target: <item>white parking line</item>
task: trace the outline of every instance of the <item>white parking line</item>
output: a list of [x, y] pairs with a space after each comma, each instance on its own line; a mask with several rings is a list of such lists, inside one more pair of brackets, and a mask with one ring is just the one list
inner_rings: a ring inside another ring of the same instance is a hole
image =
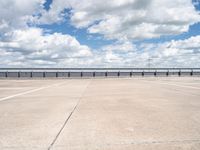
[[[0, 87], [0, 90], [14, 90], [25, 89], [23, 87]], [[27, 88], [26, 86], [25, 88]], [[28, 88], [30, 88], [29, 86]]]
[[179, 87], [186, 88], [196, 89], [200, 90], [200, 87], [196, 87], [184, 85], [173, 84], [169, 83], [158, 82], [150, 81], [143, 81], [146, 82], [153, 82], [159, 84], [170, 85]]
[[65, 83], [63, 83], [62, 81], [62, 83], [58, 83], [51, 85], [38, 88], [30, 90], [24, 92], [9, 96], [2, 98], [0, 98], [0, 102], [3, 101], [13, 98], [19, 96], [31, 93], [44, 89], [51, 88], [49, 87], [59, 86]]

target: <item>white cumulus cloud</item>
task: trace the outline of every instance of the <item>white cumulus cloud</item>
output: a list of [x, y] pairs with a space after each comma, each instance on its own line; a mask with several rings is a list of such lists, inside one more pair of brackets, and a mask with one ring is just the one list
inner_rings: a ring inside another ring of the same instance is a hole
[[10, 62], [5, 61], [1, 61], [11, 65], [15, 62], [20, 62], [23, 64], [21, 65], [26, 65], [31, 66], [35, 64], [55, 64], [55, 65], [61, 61], [72, 58], [76, 59], [77, 58], [82, 58], [82, 57], [86, 59], [87, 57], [92, 56], [92, 52], [88, 46], [82, 45], [73, 37], [69, 35], [65, 35], [60, 33], [46, 34], [44, 34], [43, 30], [38, 28], [28, 28], [30, 29], [20, 30], [22, 29], [13, 31], [8, 34], [7, 40], [3, 41], [0, 42], [0, 49], [2, 57], [2, 59], [10, 60]]
[[[109, 0], [53, 0], [49, 10], [45, 10], [43, 5], [47, 0], [0, 0], [0, 59], [1, 63], [0, 67], [11, 66], [19, 66], [34, 67], [38, 66], [65, 67], [139, 67], [147, 67], [150, 62], [152, 67], [199, 67], [200, 61], [200, 36], [196, 36], [183, 40], [174, 40], [162, 43], [146, 43], [134, 44], [133, 42], [145, 39], [157, 38], [161, 36], [170, 35], [175, 35], [188, 32], [190, 25], [200, 21], [200, 13], [195, 9], [195, 5], [199, 4], [198, 0], [193, 4], [191, 0]], [[70, 35], [61, 33], [47, 33], [44, 28], [37, 27], [37, 25], [66, 23], [66, 19], [68, 24], [69, 23], [78, 30], [83, 28], [86, 29], [90, 36], [102, 35], [107, 40], [111, 39], [115, 41], [108, 45], [103, 45], [97, 49], [93, 49], [86, 45], [82, 45], [76, 38]]]
[[1, 0], [0, 3], [0, 34], [5, 33], [13, 29], [13, 30], [17, 28], [28, 28], [27, 23], [31, 20], [32, 16], [37, 14], [43, 7], [43, 2], [44, 4], [45, 0]]
[[81, 0], [81, 2], [78, 0], [57, 0], [52, 2], [51, 9], [47, 12], [45, 12], [43, 17], [41, 17], [41, 20], [46, 20], [46, 23], [52, 23], [52, 20], [47, 18], [54, 18], [55, 21], [64, 19], [63, 15], [61, 15], [65, 9], [71, 9], [69, 16], [70, 16], [71, 24], [78, 28], [87, 28], [89, 33], [96, 33], [104, 35], [105, 39], [130, 40], [137, 40], [142, 39], [159, 37], [165, 35], [174, 35], [189, 31], [188, 30], [190, 25], [200, 21], [199, 13], [195, 10], [194, 6], [190, 0], [147, 0], [114, 0], [110, 1], [106, 0]]

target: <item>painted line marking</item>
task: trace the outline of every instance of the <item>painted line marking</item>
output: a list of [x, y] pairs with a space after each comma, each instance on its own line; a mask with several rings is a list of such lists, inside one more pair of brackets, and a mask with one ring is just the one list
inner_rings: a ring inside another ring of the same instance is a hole
[[150, 82], [159, 84], [170, 85], [180, 87], [187, 88], [196, 89], [200, 90], [200, 87], [196, 87], [184, 85], [173, 84], [169, 83], [163, 83], [162, 81], [160, 82], [146, 81], [143, 82]]
[[0, 98], [0, 102], [10, 99], [15, 97], [20, 96], [31, 93], [42, 90], [43, 89], [45, 89], [56, 86], [60, 86], [60, 85], [64, 84], [63, 81], [62, 83], [58, 83], [51, 85], [38, 88], [30, 90], [20, 93], [9, 96], [2, 98]]
[[166, 83], [159, 83], [162, 84], [171, 85], [179, 87], [187, 88], [196, 89], [200, 89], [200, 87], [189, 86], [185, 85], [172, 84]]
[[0, 90], [14, 90], [23, 89], [25, 88], [19, 87], [0, 87]]
[[[175, 83], [180, 83], [186, 85], [200, 85], [200, 80], [196, 81], [197, 80], [194, 80], [183, 82], [185, 80], [178, 80], [180, 81], [174, 80], [176, 81], [170, 80], [158, 80], [162, 82]], [[191, 81], [192, 81], [192, 82], [191, 83]]]

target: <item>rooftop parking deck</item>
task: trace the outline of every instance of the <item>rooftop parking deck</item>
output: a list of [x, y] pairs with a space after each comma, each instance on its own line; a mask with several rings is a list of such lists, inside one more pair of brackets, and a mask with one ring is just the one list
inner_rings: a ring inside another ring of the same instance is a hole
[[170, 77], [154, 78], [156, 77], [136, 78], [107, 78], [75, 79], [0, 79], [0, 150], [45, 150], [49, 149], [56, 150], [149, 150], [200, 150], [200, 78], [196, 77]]

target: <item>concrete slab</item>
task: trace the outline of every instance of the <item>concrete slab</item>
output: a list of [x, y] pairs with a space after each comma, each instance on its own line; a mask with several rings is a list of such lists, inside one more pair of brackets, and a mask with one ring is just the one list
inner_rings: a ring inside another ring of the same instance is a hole
[[[51, 82], [49, 81], [48, 86], [50, 87], [34, 92], [14, 97], [0, 102], [0, 149], [6, 150], [9, 149], [31, 150], [34, 149], [48, 149], [48, 148], [58, 133], [60, 129], [63, 125], [66, 119], [69, 115], [74, 106], [78, 101], [87, 84], [90, 81], [83, 80], [79, 81], [79, 80], [73, 82], [69, 81], [56, 81], [58, 86], [55, 85], [55, 81]], [[42, 80], [39, 85], [40, 85], [44, 82], [47, 82]]]
[[[41, 150], [45, 149], [60, 150], [106, 150], [110, 149], [119, 150], [130, 150], [134, 149], [141, 150], [200, 150], [200, 78], [192, 78], [185, 77], [169, 78], [163, 77], [159, 78], [151, 77], [145, 78], [107, 78], [97, 79], [35, 80], [3, 80], [0, 83], [0, 88], [8, 91], [6, 96], [9, 96], [9, 91], [14, 91], [23, 93], [25, 88], [34, 86], [28, 90], [41, 89], [28, 93], [22, 94], [0, 102], [0, 149], [20, 149], [28, 150], [32, 149]], [[22, 87], [22, 91], [13, 89]], [[2, 95], [0, 89], [0, 96]]]

